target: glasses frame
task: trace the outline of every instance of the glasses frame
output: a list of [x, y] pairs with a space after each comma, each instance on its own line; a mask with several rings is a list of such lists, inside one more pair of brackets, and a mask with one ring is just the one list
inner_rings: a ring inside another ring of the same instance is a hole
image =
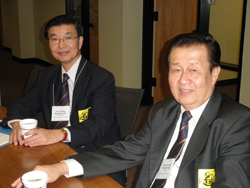
[[58, 42], [54, 41], [51, 40], [54, 38], [50, 38], [49, 41], [51, 44], [55, 44], [55, 45], [60, 43], [61, 39], [62, 40], [64, 44], [68, 44], [69, 43], [77, 38], [80, 38], [77, 36], [67, 41], [71, 41], [69, 42], [65, 42], [65, 38], [69, 37], [70, 36], [66, 36], [60, 39], [58, 39]]

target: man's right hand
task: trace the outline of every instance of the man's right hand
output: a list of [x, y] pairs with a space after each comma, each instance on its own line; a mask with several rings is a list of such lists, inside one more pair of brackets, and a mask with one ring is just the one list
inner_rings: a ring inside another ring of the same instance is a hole
[[20, 144], [18, 145], [22, 145], [24, 144], [21, 131], [19, 124], [19, 121], [14, 121], [16, 122], [12, 122], [11, 125], [13, 128], [13, 129], [9, 138], [9, 143], [12, 144], [16, 145]]

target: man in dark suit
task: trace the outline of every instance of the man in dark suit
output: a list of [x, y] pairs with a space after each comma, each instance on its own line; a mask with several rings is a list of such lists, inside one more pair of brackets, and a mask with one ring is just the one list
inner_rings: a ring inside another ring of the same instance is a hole
[[[192, 33], [177, 35], [169, 46], [167, 57], [167, 64], [169, 71], [169, 84], [174, 98], [169, 98], [154, 105], [149, 114], [148, 119], [144, 127], [138, 132], [127, 137], [124, 141], [116, 142], [110, 146], [104, 146], [96, 151], [72, 156], [67, 159], [63, 162], [47, 166], [38, 166], [33, 170], [41, 170], [47, 172], [49, 176], [48, 182], [53, 182], [61, 175], [77, 176], [80, 178], [85, 178], [109, 173], [130, 168], [142, 164], [142, 169], [136, 187], [139, 188], [150, 187], [181, 188], [198, 188], [202, 187], [223, 188], [236, 188], [250, 187], [250, 110], [242, 105], [232, 100], [226, 95], [221, 93], [214, 87], [220, 72], [220, 56], [221, 54], [219, 45], [210, 34]], [[69, 161], [73, 162], [77, 164], [77, 168], [72, 169]], [[20, 187], [20, 180], [18, 180], [11, 185]], [[95, 168], [91, 168], [93, 163], [95, 163]], [[185, 114], [183, 119], [181, 114]]]
[[[104, 145], [111, 144], [116, 141], [121, 139], [119, 126], [116, 117], [115, 111], [116, 107], [115, 86], [114, 76], [110, 72], [88, 60], [83, 57], [80, 50], [83, 43], [83, 28], [77, 19], [72, 16], [66, 15], [60, 15], [50, 20], [45, 27], [45, 37], [48, 41], [51, 52], [54, 58], [58, 60], [60, 64], [41, 70], [35, 84], [26, 95], [9, 106], [7, 111], [7, 115], [2, 124], [13, 129], [9, 140], [10, 144], [19, 145], [23, 145], [32, 147], [51, 144], [63, 141], [79, 153], [89, 151], [93, 151]], [[41, 128], [32, 130], [26, 133], [26, 135], [34, 135], [23, 140], [21, 133], [19, 122], [22, 119], [35, 117], [41, 111], [43, 112], [46, 125], [48, 129]], [[63, 75], [65, 73], [70, 77], [67, 81], [68, 91], [68, 103], [65, 107], [56, 105], [61, 98]], [[57, 116], [53, 109], [55, 107], [59, 107], [69, 115], [67, 120], [52, 121], [52, 117]], [[123, 185], [125, 184], [125, 175], [120, 174], [119, 176], [115, 175], [110, 175]], [[66, 122], [64, 125], [59, 124]]]

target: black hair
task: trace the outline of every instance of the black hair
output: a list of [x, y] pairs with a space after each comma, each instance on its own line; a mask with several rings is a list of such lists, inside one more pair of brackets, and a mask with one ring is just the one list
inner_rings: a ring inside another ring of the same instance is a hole
[[48, 22], [45, 27], [44, 37], [48, 40], [49, 39], [48, 32], [49, 34], [49, 29], [53, 26], [59, 26], [64, 24], [69, 25], [74, 25], [77, 32], [78, 37], [83, 36], [84, 31], [82, 26], [78, 20], [72, 16], [70, 15], [61, 15], [57, 16], [48, 21]]
[[178, 47], [186, 47], [194, 45], [205, 45], [208, 51], [208, 60], [210, 63], [210, 72], [212, 72], [213, 68], [219, 66], [220, 66], [221, 51], [218, 42], [215, 40], [214, 39], [212, 35], [208, 33], [204, 33], [195, 32], [191, 33], [181, 34], [173, 38], [168, 48], [167, 55], [167, 67], [169, 70], [170, 56], [171, 52], [173, 48]]

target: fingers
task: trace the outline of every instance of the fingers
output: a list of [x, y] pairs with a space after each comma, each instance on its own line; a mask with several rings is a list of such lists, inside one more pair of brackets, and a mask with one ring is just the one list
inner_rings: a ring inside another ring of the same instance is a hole
[[21, 178], [18, 178], [16, 181], [11, 184], [11, 187], [21, 188], [22, 186]]
[[19, 128], [19, 124], [17, 127], [16, 125], [13, 129], [9, 138], [9, 142], [10, 144], [19, 145], [17, 144], [23, 145], [24, 141], [23, 143], [23, 140], [20, 127]]
[[34, 129], [24, 134], [27, 136], [29, 135], [33, 135], [32, 136], [25, 139], [24, 140], [24, 144], [27, 146], [33, 147], [37, 146], [46, 145], [50, 144], [48, 142], [48, 130], [44, 129], [40, 129], [42, 128], [38, 129]]
[[43, 129], [39, 128], [41, 129], [35, 129], [30, 131], [26, 133], [27, 135], [30, 134], [36, 134], [24, 140], [24, 144], [27, 146], [33, 147], [36, 146], [47, 145], [59, 142], [62, 140], [62, 135], [63, 133], [59, 130], [51, 130]]

